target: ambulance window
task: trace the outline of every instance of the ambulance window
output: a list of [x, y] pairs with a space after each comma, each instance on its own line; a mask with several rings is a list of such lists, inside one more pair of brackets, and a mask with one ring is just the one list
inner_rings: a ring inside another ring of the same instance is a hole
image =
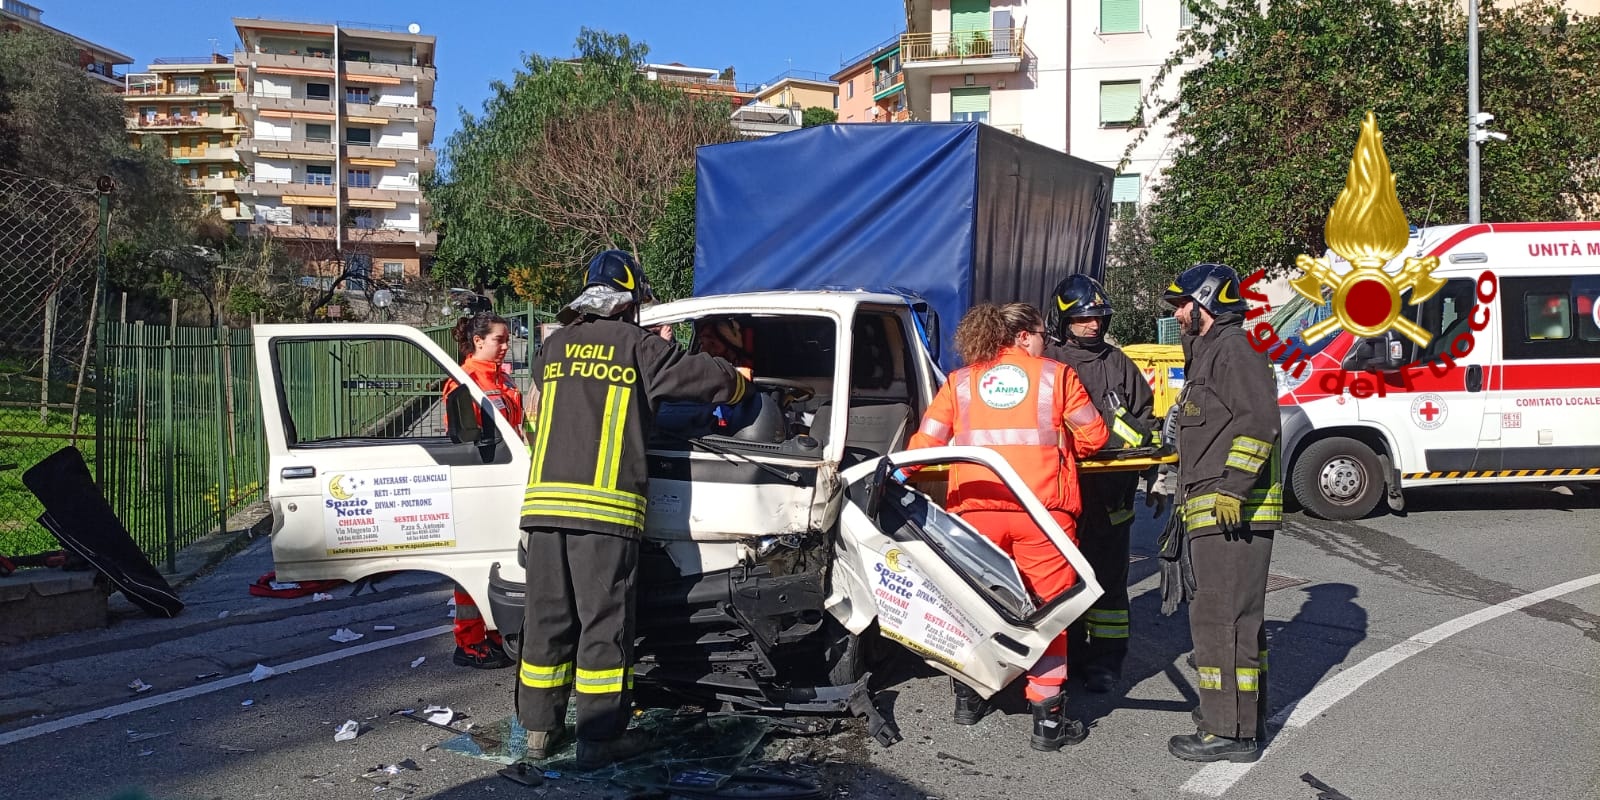
[[1595, 305], [1600, 295], [1600, 277], [1558, 277], [1501, 278], [1501, 293], [1506, 300], [1502, 305], [1505, 315], [1502, 325], [1505, 352], [1508, 359], [1567, 359], [1600, 357], [1600, 321], [1595, 320]]
[[1468, 327], [1470, 315], [1475, 302], [1473, 284], [1469, 278], [1448, 280], [1442, 289], [1418, 308], [1416, 322], [1432, 335], [1431, 341], [1417, 357], [1418, 361], [1430, 360], [1446, 350], [1455, 337]]

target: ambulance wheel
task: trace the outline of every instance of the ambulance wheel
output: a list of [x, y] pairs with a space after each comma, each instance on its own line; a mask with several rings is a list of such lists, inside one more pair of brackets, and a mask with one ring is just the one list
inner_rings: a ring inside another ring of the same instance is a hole
[[1384, 497], [1385, 481], [1377, 455], [1364, 443], [1348, 437], [1331, 437], [1311, 443], [1295, 460], [1291, 480], [1293, 495], [1307, 513], [1319, 519], [1345, 521], [1365, 518]]

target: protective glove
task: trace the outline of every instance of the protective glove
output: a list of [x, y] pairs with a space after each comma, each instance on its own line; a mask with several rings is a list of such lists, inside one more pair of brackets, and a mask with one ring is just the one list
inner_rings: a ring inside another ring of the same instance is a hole
[[1239, 528], [1241, 520], [1241, 502], [1239, 498], [1219, 493], [1216, 498], [1214, 506], [1214, 514], [1221, 527], [1225, 530]]
[[1156, 469], [1145, 474], [1146, 487], [1145, 494], [1145, 505], [1154, 509], [1154, 516], [1159, 517], [1171, 507], [1171, 493], [1167, 486], [1168, 474], [1165, 470]]

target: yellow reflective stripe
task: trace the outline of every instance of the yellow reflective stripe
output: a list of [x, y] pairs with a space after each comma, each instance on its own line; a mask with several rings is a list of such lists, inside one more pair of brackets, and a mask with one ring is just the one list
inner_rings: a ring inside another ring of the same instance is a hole
[[747, 390], [747, 382], [742, 375], [737, 375], [737, 384], [733, 393], [727, 405], [738, 405], [743, 399]]
[[644, 514], [596, 506], [589, 506], [578, 508], [568, 504], [552, 503], [524, 503], [521, 512], [523, 516], [545, 516], [595, 521], [625, 525], [638, 528], [644, 526]]
[[632, 391], [630, 387], [611, 385], [606, 397], [593, 485], [600, 487], [615, 487], [619, 473], [624, 443], [624, 431], [627, 419], [628, 403]]
[[1131, 509], [1123, 509], [1110, 512], [1109, 517], [1110, 523], [1114, 526], [1121, 525], [1133, 520], [1135, 517], [1135, 512]]
[[1259, 654], [1260, 673], [1265, 674], [1268, 670], [1268, 650], [1261, 650]]
[[1101, 623], [1088, 622], [1084, 625], [1088, 636], [1092, 638], [1111, 639], [1124, 639], [1129, 638], [1129, 628], [1126, 624], [1120, 625], [1109, 625]]
[[539, 481], [542, 474], [542, 466], [545, 458], [552, 422], [555, 395], [558, 384], [553, 381], [546, 381], [542, 384], [539, 423], [530, 474], [530, 483]]
[[532, 688], [559, 688], [570, 684], [573, 679], [573, 662], [565, 662], [561, 664], [550, 666], [533, 664], [521, 661], [520, 676], [521, 683]]
[[546, 501], [559, 500], [619, 507], [626, 510], [644, 511], [646, 507], [645, 497], [633, 493], [579, 484], [553, 482], [540, 482], [525, 489], [524, 502]]
[[1116, 623], [1126, 623], [1129, 619], [1129, 612], [1126, 610], [1119, 610], [1097, 609], [1092, 608], [1085, 613], [1085, 619], [1089, 621]]
[[576, 675], [575, 690], [580, 693], [591, 694], [619, 693], [631, 685], [631, 670], [624, 668], [601, 670], [587, 670], [579, 668]]
[[1252, 456], [1230, 451], [1225, 462], [1225, 466], [1252, 473], [1258, 472], [1265, 462], [1264, 458]]
[[1246, 454], [1255, 455], [1264, 458], [1271, 453], [1272, 443], [1241, 435], [1234, 438], [1230, 450]]
[[1142, 442], [1143, 438], [1138, 431], [1126, 422], [1123, 412], [1120, 408], [1118, 412], [1112, 419], [1112, 431], [1125, 443], [1130, 446], [1137, 446]]
[[1203, 690], [1221, 690], [1222, 686], [1221, 675], [1221, 669], [1217, 667], [1198, 667], [1199, 679], [1199, 688]]
[[1258, 692], [1260, 670], [1252, 668], [1242, 668], [1236, 668], [1236, 684], [1239, 691], [1244, 692]]

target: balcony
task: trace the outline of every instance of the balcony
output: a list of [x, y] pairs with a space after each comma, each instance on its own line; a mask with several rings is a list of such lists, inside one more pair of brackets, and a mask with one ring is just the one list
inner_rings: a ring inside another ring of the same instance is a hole
[[897, 71], [880, 74], [874, 82], [874, 100], [881, 100], [894, 94], [894, 92], [904, 88], [904, 76], [902, 71]]
[[241, 92], [234, 95], [234, 105], [239, 110], [249, 109], [260, 112], [278, 112], [275, 116], [281, 117], [329, 120], [334, 118], [335, 111], [332, 99], [308, 99], [276, 94], [248, 94]]
[[223, 147], [191, 148], [173, 148], [169, 153], [169, 158], [175, 163], [180, 164], [214, 162], [236, 162], [238, 158], [235, 148], [225, 146]]
[[235, 179], [230, 177], [213, 177], [209, 176], [189, 183], [190, 188], [205, 191], [231, 192], [235, 191]]
[[401, 203], [415, 204], [421, 200], [420, 188], [414, 186], [405, 188], [389, 188], [346, 186], [346, 196], [352, 203], [361, 202], [390, 203], [390, 204]]
[[301, 55], [297, 53], [279, 54], [275, 53], [235, 51], [234, 56], [234, 64], [242, 66], [247, 65], [256, 70], [268, 74], [307, 75], [314, 76], [331, 76], [334, 71], [334, 60], [330, 57]]
[[219, 115], [189, 116], [172, 115], [134, 116], [125, 118], [128, 129], [155, 132], [184, 130], [188, 131], [201, 130], [230, 131], [242, 127], [236, 115], [229, 114]]
[[431, 170], [434, 166], [436, 157], [433, 150], [422, 148], [401, 148], [354, 144], [346, 144], [345, 153], [348, 158], [392, 161], [398, 164], [415, 164], [423, 170]]
[[237, 205], [226, 205], [219, 208], [219, 212], [221, 219], [232, 222], [249, 221], [252, 219], [251, 213], [244, 207]]
[[336, 157], [336, 148], [331, 141], [314, 141], [302, 139], [277, 139], [269, 137], [251, 137], [239, 139], [238, 150], [256, 157], [275, 158], [324, 162], [333, 162]]
[[346, 114], [349, 121], [361, 123], [381, 124], [391, 121], [406, 121], [422, 125], [425, 121], [431, 125], [436, 119], [436, 110], [430, 106], [386, 104], [373, 104], [347, 101], [345, 105]]
[[258, 180], [246, 178], [236, 181], [236, 192], [242, 195], [267, 196], [289, 198], [311, 198], [333, 200], [337, 197], [337, 188], [331, 183], [279, 182]]
[[262, 235], [281, 240], [294, 240], [331, 243], [336, 232], [332, 225], [314, 225], [301, 223], [291, 224], [276, 224], [257, 219], [251, 227], [251, 233], [258, 235]]
[[129, 83], [124, 93], [124, 97], [137, 97], [142, 99], [179, 101], [196, 100], [218, 100], [236, 92], [237, 88], [233, 81], [223, 83], [215, 83], [209, 86], [181, 87], [167, 83]]
[[437, 233], [433, 231], [404, 230], [399, 228], [381, 227], [366, 228], [362, 227], [347, 227], [344, 231], [344, 239], [346, 243], [355, 245], [414, 244], [420, 249], [430, 250], [437, 245]]
[[1010, 73], [1020, 68], [1025, 51], [1023, 27], [985, 30], [952, 32], [910, 33], [901, 35], [901, 55], [903, 70], [922, 75], [977, 73]]
[[436, 82], [436, 69], [431, 66], [421, 66], [373, 60], [362, 61], [346, 60], [343, 63], [344, 73], [358, 80], [362, 77], [389, 78], [411, 81], [431, 83]]

